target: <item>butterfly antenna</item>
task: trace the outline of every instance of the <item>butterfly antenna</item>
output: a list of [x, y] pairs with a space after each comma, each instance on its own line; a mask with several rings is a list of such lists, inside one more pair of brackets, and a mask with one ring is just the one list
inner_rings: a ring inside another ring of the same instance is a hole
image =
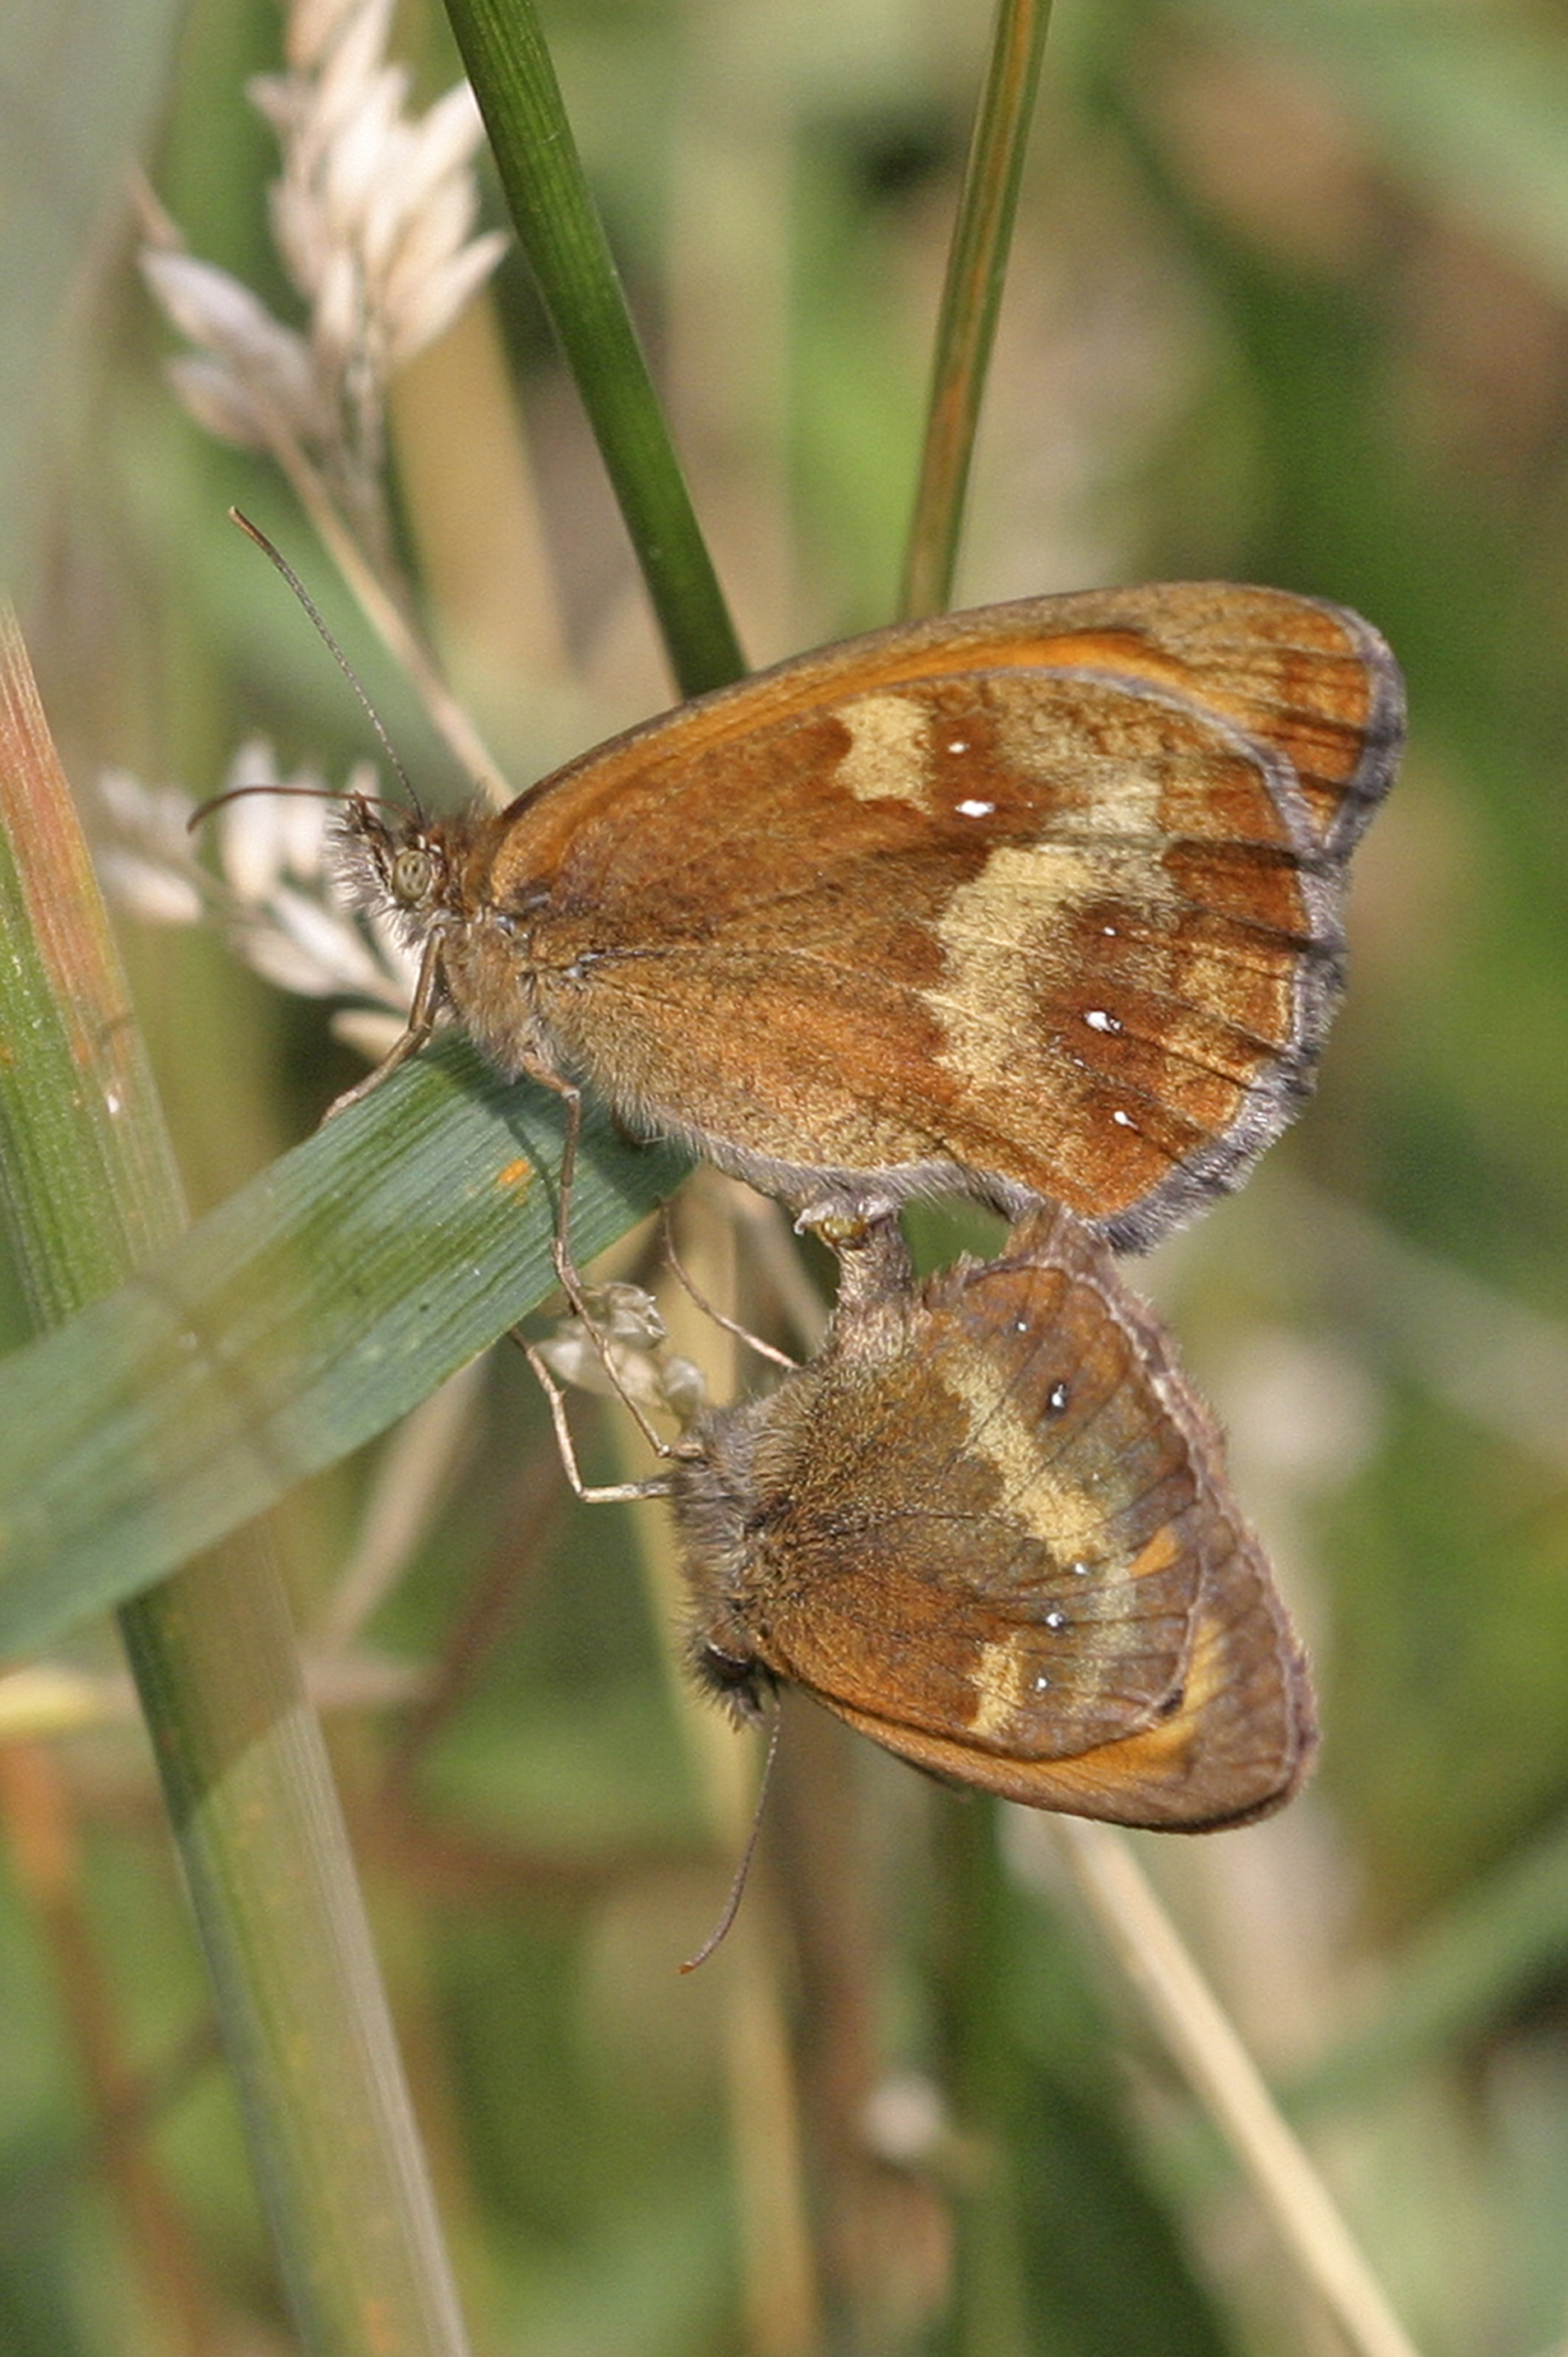
[[779, 1744], [781, 1719], [776, 1708], [758, 1791], [752, 1825], [732, 1884], [717, 1921], [696, 1953], [678, 1967], [682, 1975], [693, 1972], [708, 1960], [729, 1932], [736, 1918], [751, 1868], [761, 1829], [763, 1813]]
[[[237, 800], [254, 796], [306, 798], [339, 802], [346, 799], [344, 792], [338, 789], [272, 782], [257, 783], [227, 789], [207, 799], [194, 809], [185, 822], [187, 834], [193, 834], [218, 810]], [[369, 805], [402, 812], [403, 806], [385, 797], [360, 793], [353, 798]]]
[[291, 565], [265, 533], [238, 509], [231, 506], [228, 511], [230, 519], [260, 548], [285, 581], [344, 674], [365, 714], [421, 825], [425, 823], [423, 804], [377, 711], [343, 650], [317, 605]]

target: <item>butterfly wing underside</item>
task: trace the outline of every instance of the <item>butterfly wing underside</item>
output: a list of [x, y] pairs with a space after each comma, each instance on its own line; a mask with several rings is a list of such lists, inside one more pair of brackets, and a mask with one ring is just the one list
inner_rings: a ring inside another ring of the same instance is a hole
[[1144, 1244], [1249, 1167], [1307, 1090], [1339, 983], [1344, 860], [1391, 773], [1400, 737], [1399, 676], [1377, 636], [1354, 615], [1279, 592], [1183, 585], [988, 608], [830, 648], [689, 706], [574, 764], [523, 804], [494, 863], [495, 894], [530, 907], [539, 1001], [564, 1061], [586, 1072], [627, 1117], [688, 1136], [729, 1168], [780, 1192], [810, 1195], [810, 1172], [843, 1178], [846, 1204], [869, 1173], [906, 1172], [905, 1193], [967, 1171], [1015, 1214], [1037, 1198], [1063, 1201], [1124, 1243]]
[[774, 1674], [800, 1683], [851, 1724], [918, 1765], [1024, 1802], [1132, 1824], [1193, 1829], [1261, 1814], [1294, 1790], [1312, 1748], [1312, 1706], [1303, 1661], [1261, 1550], [1228, 1500], [1213, 1424], [1174, 1366], [1155, 1320], [1123, 1292], [1100, 1246], [1063, 1217], [1019, 1235], [1002, 1261], [948, 1271], [913, 1305], [896, 1350], [861, 1354], [854, 1329], [777, 1395], [746, 1470], [753, 1548], [731, 1591], [757, 1656]]

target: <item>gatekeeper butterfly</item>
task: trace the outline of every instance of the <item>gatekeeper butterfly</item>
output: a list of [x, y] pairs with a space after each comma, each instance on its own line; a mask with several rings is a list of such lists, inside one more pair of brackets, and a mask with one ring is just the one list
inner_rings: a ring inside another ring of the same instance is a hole
[[1169, 585], [1024, 600], [880, 631], [786, 662], [618, 737], [494, 810], [425, 820], [351, 795], [342, 823], [346, 870], [362, 897], [392, 910], [423, 961], [407, 1032], [368, 1087], [453, 1013], [504, 1073], [534, 1075], [569, 1098], [586, 1082], [633, 1131], [664, 1133], [811, 1215], [868, 1215], [918, 1195], [961, 1189], [1016, 1218], [1045, 1201], [1064, 1203], [1119, 1247], [1143, 1248], [1246, 1172], [1309, 1089], [1340, 982], [1348, 855], [1390, 781], [1403, 734], [1401, 676], [1379, 634], [1348, 609], [1279, 591], [1219, 585]]
[[1313, 1698], [1305, 1662], [1261, 1547], [1232, 1503], [1215, 1422], [1177, 1368], [1160, 1322], [1121, 1285], [1104, 1245], [1068, 1212], [1030, 1218], [994, 1262], [961, 1261], [916, 1290], [896, 1220], [864, 1224], [841, 1243], [842, 1293], [824, 1349], [767, 1396], [699, 1415], [658, 1488], [671, 1495], [692, 1598], [690, 1655], [699, 1680], [746, 1720], [775, 1684], [797, 1683], [852, 1726], [920, 1767], [1022, 1803], [1143, 1827], [1196, 1831], [1247, 1822], [1278, 1807], [1300, 1783], [1316, 1742]]

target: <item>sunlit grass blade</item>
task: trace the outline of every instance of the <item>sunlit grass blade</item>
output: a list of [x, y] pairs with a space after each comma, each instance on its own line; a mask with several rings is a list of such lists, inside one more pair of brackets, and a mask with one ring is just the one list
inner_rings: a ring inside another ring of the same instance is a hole
[[[121, 1625], [200, 1934], [227, 2054], [244, 2111], [252, 2163], [303, 2346], [321, 2357], [460, 2357], [465, 2344], [454, 2288], [318, 1727], [304, 1693], [285, 1596], [263, 1534], [255, 1528], [124, 1607]], [[98, 1294], [150, 1247], [177, 1235], [185, 1213], [156, 1097], [65, 778], [55, 757], [18, 631], [0, 617], [0, 966], [16, 1036], [0, 1071], [0, 1135], [8, 1230], [38, 1317], [48, 1319]], [[48, 1514], [37, 1523], [38, 1555], [48, 1561]], [[143, 1482], [161, 1478], [156, 1452], [143, 1460]]]
[[1204, 1982], [1146, 1879], [1125, 1836], [1114, 1828], [1065, 1816], [1057, 1826], [1062, 1851], [1083, 1895], [1194, 2090], [1240, 2159], [1287, 2251], [1358, 2357], [1416, 2357], [1415, 2349], [1317, 2171], [1284, 2120], [1224, 2010]]

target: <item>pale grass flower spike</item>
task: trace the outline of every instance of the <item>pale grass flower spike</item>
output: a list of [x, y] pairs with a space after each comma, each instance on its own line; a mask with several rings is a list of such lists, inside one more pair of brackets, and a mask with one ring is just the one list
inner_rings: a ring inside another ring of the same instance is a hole
[[613, 1281], [592, 1288], [584, 1297], [593, 1320], [591, 1328], [576, 1314], [559, 1319], [551, 1336], [534, 1345], [537, 1357], [559, 1382], [603, 1397], [617, 1396], [650, 1413], [663, 1412], [687, 1426], [706, 1404], [703, 1378], [693, 1361], [671, 1351], [663, 1322], [654, 1298], [639, 1286]]
[[282, 260], [309, 314], [304, 334], [276, 319], [241, 281], [180, 250], [177, 231], [166, 222], [143, 259], [148, 283], [168, 317], [198, 350], [176, 361], [171, 372], [181, 399], [207, 429], [228, 441], [279, 450], [291, 442], [320, 461], [359, 511], [379, 506], [384, 389], [391, 374], [449, 326], [494, 267], [507, 242], [498, 231], [472, 235], [479, 204], [471, 162], [483, 136], [478, 112], [467, 85], [459, 83], [420, 117], [408, 113], [409, 74], [385, 59], [391, 0], [339, 0], [292, 9], [285, 36], [287, 71], [253, 81], [250, 96], [278, 135], [283, 169], [270, 194], [274, 233]]
[[[249, 94], [278, 135], [282, 171], [270, 194], [276, 249], [307, 314], [303, 330], [278, 319], [242, 281], [185, 251], [178, 229], [146, 200], [152, 227], [142, 266], [156, 301], [193, 349], [173, 361], [169, 374], [187, 409], [217, 438], [275, 457], [373, 623], [415, 683], [469, 775], [489, 776], [495, 766], [445, 691], [397, 587], [385, 482], [384, 399], [392, 373], [452, 324], [506, 249], [500, 233], [472, 234], [479, 206], [472, 159], [483, 137], [477, 104], [460, 82], [421, 116], [409, 113], [409, 73], [386, 59], [392, 0], [304, 0], [286, 14], [284, 72], [256, 79]], [[282, 780], [270, 749], [252, 742], [231, 763], [225, 790], [286, 784], [292, 791], [274, 799], [251, 793], [217, 813], [218, 867], [206, 866], [184, 834], [194, 803], [116, 772], [102, 780], [111, 837], [102, 856], [105, 882], [116, 899], [150, 921], [184, 924], [216, 916], [246, 962], [282, 989], [359, 1002], [335, 1018], [336, 1030], [377, 1061], [402, 1028], [415, 971], [387, 923], [349, 907], [333, 884], [328, 834], [342, 800], [310, 774]], [[345, 792], [375, 792], [370, 771], [351, 777]]]
[[[102, 774], [99, 794], [107, 821], [97, 858], [105, 888], [115, 901], [146, 922], [185, 925], [215, 919], [246, 963], [275, 986], [306, 996], [352, 998], [359, 1010], [336, 1017], [334, 1028], [368, 1053], [381, 1053], [402, 1028], [414, 977], [413, 963], [387, 924], [355, 909], [338, 886], [330, 852], [330, 831], [342, 797], [309, 770], [282, 777], [271, 747], [253, 739], [239, 748], [225, 781], [225, 792], [249, 790], [213, 816], [217, 867], [200, 859], [188, 829], [196, 803], [177, 789], [149, 787], [124, 770]], [[343, 791], [374, 794], [377, 779], [369, 763], [352, 770]]]

